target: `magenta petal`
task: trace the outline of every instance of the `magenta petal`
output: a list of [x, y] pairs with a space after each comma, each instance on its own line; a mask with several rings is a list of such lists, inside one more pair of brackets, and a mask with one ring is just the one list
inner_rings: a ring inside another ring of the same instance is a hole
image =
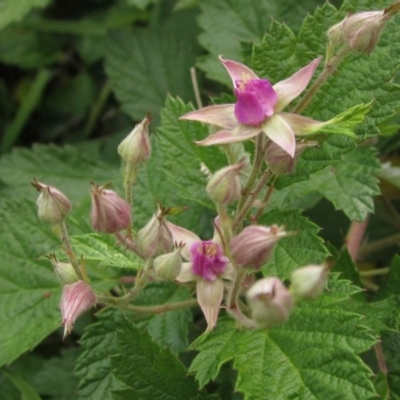
[[317, 67], [321, 60], [321, 57], [318, 57], [309, 64], [298, 71], [293, 75], [285, 80], [279, 82], [273, 86], [274, 89], [278, 96], [278, 101], [275, 110], [276, 113], [282, 110], [294, 99], [302, 93], [307, 86], [311, 79]]
[[206, 146], [215, 145], [222, 145], [226, 144], [239, 142], [247, 140], [255, 136], [262, 131], [260, 127], [253, 127], [244, 125], [240, 125], [233, 130], [222, 130], [212, 135], [201, 141], [194, 142], [198, 145]]
[[275, 143], [279, 146], [285, 151], [292, 157], [294, 157], [296, 144], [294, 132], [290, 126], [279, 114], [275, 114], [264, 123], [262, 127], [263, 132]]
[[230, 60], [225, 59], [221, 56], [219, 56], [219, 59], [226, 69], [232, 80], [234, 86], [236, 89], [236, 82], [241, 81], [245, 82], [252, 79], [258, 79], [258, 77], [253, 70], [246, 66], [240, 63]]
[[197, 121], [214, 125], [225, 128], [232, 128], [237, 125], [237, 121], [234, 115], [234, 104], [228, 104], [224, 105], [219, 105], [206, 107], [199, 110], [193, 111], [188, 113], [184, 115], [179, 118], [181, 120], [190, 120]]

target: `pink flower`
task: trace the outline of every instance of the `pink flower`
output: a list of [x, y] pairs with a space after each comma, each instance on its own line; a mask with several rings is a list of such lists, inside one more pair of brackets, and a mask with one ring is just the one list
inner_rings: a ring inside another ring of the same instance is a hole
[[218, 145], [243, 141], [251, 138], [262, 132], [272, 141], [293, 157], [296, 147], [295, 134], [300, 135], [314, 133], [326, 124], [295, 114], [281, 112], [288, 104], [302, 93], [310, 81], [322, 57], [317, 58], [290, 77], [272, 86], [268, 80], [259, 78], [251, 69], [240, 63], [220, 57], [222, 63], [232, 79], [234, 90], [237, 100], [236, 104], [210, 106], [184, 115], [180, 119], [197, 121], [215, 125], [221, 128], [218, 132], [197, 143], [201, 145]]
[[131, 209], [129, 204], [124, 200], [114, 191], [105, 189], [103, 186], [98, 186], [92, 183], [91, 193], [92, 203], [91, 213], [90, 216], [93, 229], [100, 232], [107, 233], [114, 233], [127, 228], [131, 220]]
[[60, 307], [62, 316], [62, 325], [64, 325], [64, 337], [72, 331], [76, 319], [82, 314], [91, 308], [96, 302], [96, 297], [91, 287], [85, 281], [77, 281], [77, 282], [64, 286], [60, 303]]

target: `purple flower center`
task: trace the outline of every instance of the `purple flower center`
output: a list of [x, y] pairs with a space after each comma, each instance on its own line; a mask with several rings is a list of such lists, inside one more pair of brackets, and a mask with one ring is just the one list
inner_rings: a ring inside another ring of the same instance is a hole
[[236, 81], [235, 93], [237, 100], [234, 111], [236, 118], [241, 124], [255, 126], [260, 126], [265, 119], [272, 116], [274, 113], [274, 109], [277, 102], [277, 95], [270, 82], [264, 79], [252, 79], [247, 81]]
[[222, 250], [218, 244], [211, 241], [201, 241], [193, 244], [190, 249], [193, 264], [192, 269], [193, 274], [199, 276], [208, 281], [214, 281], [219, 275], [223, 273], [229, 260], [222, 254]]

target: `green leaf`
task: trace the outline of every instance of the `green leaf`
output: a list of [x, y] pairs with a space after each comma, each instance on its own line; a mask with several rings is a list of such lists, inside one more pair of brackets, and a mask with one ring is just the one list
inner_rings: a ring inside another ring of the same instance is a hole
[[0, 302], [2, 306], [0, 310], [0, 366], [11, 362], [24, 352], [32, 348], [59, 326], [61, 321], [58, 307], [61, 291], [58, 283], [49, 263], [36, 259], [41, 255], [49, 251], [51, 247], [59, 246], [59, 242], [55, 238], [48, 226], [41, 225], [37, 220], [36, 207], [33, 203], [26, 201], [15, 201], [11, 203], [4, 203], [0, 208], [0, 232], [2, 239], [0, 250]]
[[112, 87], [118, 99], [122, 104], [122, 110], [135, 120], [142, 120], [148, 111], [158, 120], [159, 110], [164, 103], [167, 94], [178, 95], [186, 101], [193, 98], [193, 91], [191, 87], [190, 70], [194, 63], [193, 44], [188, 43], [188, 39], [175, 35], [173, 29], [166, 27], [156, 30], [122, 30], [111, 35], [106, 58], [106, 71], [111, 80]]
[[32, 387], [29, 383], [28, 383], [19, 375], [10, 371], [4, 369], [3, 368], [2, 373], [9, 378], [18, 389], [21, 393], [22, 397], [23, 400], [41, 400], [41, 399], [37, 393]]
[[323, 240], [316, 234], [320, 231], [319, 227], [305, 217], [300, 215], [300, 211], [296, 210], [286, 210], [284, 211], [272, 211], [261, 218], [260, 223], [269, 226], [275, 224], [284, 226], [286, 231], [295, 233], [295, 234], [281, 239], [275, 246], [268, 262], [263, 268], [263, 274], [268, 275], [277, 276], [284, 280], [295, 268], [309, 264], [317, 264], [322, 262], [329, 256], [329, 252], [323, 244]]
[[153, 342], [148, 334], [137, 329], [132, 323], [125, 321], [121, 328], [117, 333], [117, 351], [119, 352], [111, 357], [113, 372], [119, 379], [131, 388], [121, 391], [114, 391], [116, 399], [129, 399], [145, 400], [150, 399], [159, 400], [157, 399], [185, 400], [207, 398], [199, 395], [198, 389], [192, 377], [187, 377], [187, 372], [181, 362], [177, 359], [167, 350], [161, 349]]
[[19, 21], [32, 9], [36, 7], [45, 7], [49, 2], [49, 0], [20, 0], [16, 1], [12, 0], [2, 0], [0, 4], [1, 8], [0, 21], [0, 30], [12, 22]]
[[84, 350], [76, 365], [75, 374], [80, 378], [79, 387], [79, 399], [84, 400], [112, 400], [111, 390], [124, 388], [126, 386], [111, 373], [111, 363], [109, 356], [117, 352], [116, 335], [116, 330], [121, 324], [123, 317], [120, 311], [111, 309], [107, 309], [97, 314], [98, 322], [89, 326], [82, 337], [80, 343]]
[[[100, 267], [105, 266], [129, 270], [138, 270], [143, 264], [145, 262], [133, 253], [127, 250], [121, 245], [117, 241], [115, 237], [111, 235], [103, 235], [94, 233], [78, 236], [72, 236], [71, 239], [72, 245], [77, 255], [82, 255], [84, 260], [87, 261], [98, 262]], [[57, 258], [61, 260], [65, 259], [65, 254], [61, 251], [57, 254]]]
[[[204, 0], [200, 2], [202, 13], [198, 21], [203, 31], [199, 38], [200, 43], [210, 54], [201, 58], [198, 64], [200, 68], [206, 72], [208, 77], [228, 85], [232, 84], [230, 78], [218, 60], [219, 55], [238, 61], [242, 60], [240, 43], [244, 41], [259, 42], [267, 29], [269, 21], [273, 19], [284, 21], [295, 29], [299, 27], [305, 15], [323, 1], [316, 0], [310, 0], [306, 2], [299, 2], [295, 0], [288, 0], [283, 2], [278, 0], [259, 0], [250, 2], [245, 0], [222, 0], [218, 1]], [[280, 43], [282, 49], [286, 47]]]
[[348, 296], [358, 290], [345, 281], [335, 281], [335, 289], [343, 287], [335, 301], [326, 301], [324, 294], [320, 301], [303, 303], [297, 307], [286, 324], [267, 331], [263, 330], [237, 330], [232, 320], [220, 320], [216, 330], [207, 337], [191, 346], [199, 351], [190, 368], [190, 372], [194, 372], [201, 387], [211, 380], [215, 379], [222, 365], [229, 361], [233, 361], [233, 366], [238, 372], [236, 390], [244, 393], [246, 399], [284, 400], [289, 398], [330, 400], [342, 398], [348, 398], [364, 400], [374, 395], [374, 389], [369, 379], [371, 372], [356, 354], [366, 350], [376, 341], [363, 325], [361, 316], [341, 309], [343, 303], [348, 302]]
[[[168, 348], [174, 353], [178, 353], [187, 350], [188, 344], [188, 340], [189, 326], [192, 321], [192, 314], [190, 309], [185, 309], [175, 310], [160, 314], [150, 315], [138, 318], [136, 323], [138, 327], [146, 329], [154, 341], [162, 348]], [[179, 287], [174, 284], [168, 283], [150, 283], [135, 301], [135, 305], [155, 305], [171, 303], [188, 300], [191, 297], [188, 289], [183, 287]]]

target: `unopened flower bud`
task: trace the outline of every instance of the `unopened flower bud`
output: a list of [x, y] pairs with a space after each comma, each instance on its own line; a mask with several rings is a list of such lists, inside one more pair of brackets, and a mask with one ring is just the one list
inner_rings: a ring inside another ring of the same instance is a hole
[[219, 311], [221, 303], [223, 298], [224, 290], [224, 284], [221, 279], [217, 279], [213, 281], [199, 279], [196, 286], [197, 298], [198, 302], [207, 322], [207, 332], [212, 330], [216, 325], [218, 318]]
[[165, 213], [163, 208], [159, 206], [157, 213], [154, 214], [150, 220], [138, 233], [137, 240], [139, 252], [146, 258], [156, 257], [163, 254], [171, 252], [174, 246], [173, 237], [171, 232], [167, 225], [165, 218]]
[[257, 327], [261, 328], [264, 327], [268, 328], [286, 321], [289, 317], [289, 315], [293, 308], [294, 304], [291, 294], [284, 285], [278, 278], [272, 277], [270, 278], [265, 278], [258, 281], [247, 291], [246, 295], [251, 312], [251, 316]]
[[179, 245], [173, 252], [167, 254], [161, 255], [155, 258], [153, 263], [153, 267], [157, 278], [164, 281], [173, 281], [179, 274], [181, 270], [182, 266], [182, 258], [181, 251], [183, 245]]
[[327, 267], [319, 265], [311, 265], [294, 270], [291, 276], [291, 283], [290, 290], [296, 300], [300, 300], [315, 299], [322, 293], [327, 281], [328, 273]]
[[131, 206], [114, 191], [106, 189], [102, 186], [98, 186], [92, 183], [91, 193], [92, 205], [90, 217], [93, 229], [100, 232], [107, 233], [114, 233], [127, 228], [131, 220]]
[[380, 11], [370, 11], [362, 12], [351, 15], [347, 15], [344, 20], [333, 26], [329, 29], [328, 34], [330, 44], [333, 48], [345, 46], [353, 50], [368, 54], [374, 49], [378, 42], [381, 33], [387, 21], [391, 18], [392, 14], [387, 9]]
[[206, 190], [211, 199], [215, 204], [226, 205], [239, 200], [241, 196], [241, 185], [239, 173], [245, 168], [245, 164], [241, 162], [239, 163], [225, 167], [214, 173], [211, 177], [206, 188]]
[[38, 216], [41, 221], [47, 222], [52, 224], [56, 224], [61, 222], [65, 218], [67, 214], [72, 208], [71, 202], [69, 200], [63, 193], [54, 187], [43, 184], [34, 179], [34, 182], [31, 183], [37, 190], [41, 192], [37, 200], [38, 212]]
[[91, 287], [85, 281], [80, 281], [64, 286], [61, 298], [60, 305], [62, 320], [62, 325], [64, 325], [64, 337], [72, 331], [76, 319], [85, 312], [95, 305], [96, 301], [96, 297]]
[[265, 153], [265, 160], [273, 173], [278, 174], [285, 174], [293, 172], [295, 166], [298, 159], [303, 152], [305, 150], [309, 147], [315, 146], [319, 143], [314, 141], [310, 141], [308, 142], [300, 143], [296, 143], [295, 155], [292, 157], [285, 151], [279, 146], [273, 142], [269, 145]]
[[130, 134], [122, 141], [118, 147], [118, 152], [124, 162], [128, 165], [135, 169], [146, 162], [150, 158], [151, 154], [151, 143], [149, 135], [148, 126], [150, 122], [150, 118], [147, 114], [140, 124], [136, 125]]
[[282, 228], [275, 225], [268, 227], [253, 225], [243, 228], [243, 231], [233, 238], [230, 243], [231, 254], [236, 266], [255, 269], [261, 268], [267, 261], [274, 245], [283, 237], [287, 234]]
[[50, 261], [54, 268], [54, 270], [62, 286], [66, 285], [71, 284], [78, 281], [79, 279], [72, 265], [69, 263], [60, 262], [56, 257], [55, 254], [50, 254], [46, 256]]

